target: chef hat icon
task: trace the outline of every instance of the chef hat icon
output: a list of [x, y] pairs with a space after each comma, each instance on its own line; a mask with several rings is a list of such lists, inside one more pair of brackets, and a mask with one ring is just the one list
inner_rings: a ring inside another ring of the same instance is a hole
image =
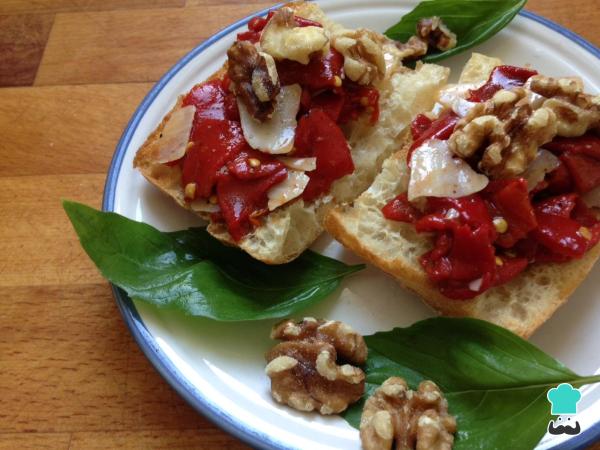
[[581, 398], [581, 394], [578, 388], [574, 388], [571, 384], [563, 383], [549, 390], [547, 394], [547, 398], [551, 404], [551, 414], [556, 415], [572, 415], [577, 414], [577, 404]]

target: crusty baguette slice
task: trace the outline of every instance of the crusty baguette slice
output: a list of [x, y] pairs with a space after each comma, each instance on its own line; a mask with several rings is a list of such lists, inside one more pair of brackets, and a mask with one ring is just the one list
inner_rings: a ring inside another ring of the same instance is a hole
[[[329, 195], [310, 203], [298, 200], [283, 206], [267, 215], [262, 224], [238, 243], [234, 242], [222, 223], [209, 223], [208, 232], [225, 243], [238, 246], [255, 258], [270, 264], [279, 264], [291, 261], [309, 246], [323, 232], [322, 221], [327, 210], [334, 204], [353, 200], [371, 184], [383, 161], [397, 148], [402, 138], [402, 133], [414, 115], [431, 108], [439, 90], [446, 83], [449, 73], [448, 69], [435, 65], [420, 65], [416, 70], [402, 69], [398, 71], [390, 70], [377, 86], [380, 92], [380, 119], [375, 126], [368, 125], [365, 120], [354, 123], [346, 131], [355, 167], [354, 173], [335, 182]], [[155, 149], [162, 130], [172, 111], [181, 106], [181, 98], [156, 130], [151, 134], [135, 156], [134, 164], [149, 181], [171, 197], [180, 205], [187, 209], [192, 209], [184, 199], [184, 193], [181, 184], [181, 170], [176, 166], [172, 167], [155, 162]], [[332, 34], [343, 30], [342, 26], [329, 20], [318, 6], [311, 2], [297, 2], [289, 4], [296, 15], [319, 22]], [[389, 42], [384, 49], [392, 66], [397, 56], [397, 48]], [[210, 78], [222, 76], [225, 67]], [[209, 214], [198, 213], [204, 220], [209, 220]]]
[[[411, 142], [407, 142], [404, 148], [387, 159], [372, 185], [350, 206], [341, 206], [332, 210], [325, 218], [325, 228], [342, 244], [376, 266], [396, 277], [401, 284], [419, 294], [425, 303], [444, 316], [466, 316], [487, 320], [504, 327], [523, 337], [528, 337], [540, 326], [561, 306], [584, 279], [600, 255], [600, 245], [595, 246], [582, 259], [562, 264], [539, 264], [531, 266], [521, 275], [507, 284], [491, 289], [471, 300], [453, 300], [443, 296], [429, 280], [419, 263], [419, 257], [433, 247], [429, 235], [416, 233], [413, 225], [385, 219], [380, 209], [407, 188], [409, 173], [406, 163], [406, 151]], [[460, 82], [475, 82], [486, 79], [493, 66], [500, 62], [477, 55], [467, 64]]]

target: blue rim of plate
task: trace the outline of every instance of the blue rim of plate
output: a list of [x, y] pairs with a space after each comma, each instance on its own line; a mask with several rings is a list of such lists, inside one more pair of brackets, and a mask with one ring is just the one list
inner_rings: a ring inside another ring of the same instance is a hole
[[[290, 448], [283, 443], [274, 440], [267, 434], [248, 427], [234, 419], [224, 411], [207, 401], [199, 390], [184, 377], [171, 362], [167, 356], [160, 348], [142, 320], [133, 302], [124, 291], [111, 284], [115, 300], [126, 324], [140, 348], [163, 378], [195, 409], [222, 429], [253, 447], [274, 450], [284, 450]], [[149, 107], [168, 82], [190, 61], [217, 41], [248, 22], [254, 17], [261, 16], [282, 5], [279, 4], [259, 11], [240, 20], [221, 30], [196, 47], [176, 63], [151, 89], [133, 115], [119, 141], [111, 162], [104, 187], [102, 211], [113, 211], [119, 172], [125, 154], [137, 126]], [[600, 60], [600, 49], [577, 34], [550, 20], [529, 11], [523, 10], [518, 14], [543, 25], [564, 36], [582, 47]], [[551, 448], [551, 450], [582, 450], [600, 439], [600, 417], [595, 424], [579, 435]]]

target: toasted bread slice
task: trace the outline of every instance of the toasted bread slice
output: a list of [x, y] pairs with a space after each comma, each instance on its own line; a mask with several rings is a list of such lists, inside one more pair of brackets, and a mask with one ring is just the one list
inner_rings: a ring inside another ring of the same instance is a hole
[[[414, 225], [388, 220], [382, 215], [381, 208], [398, 195], [407, 189], [409, 172], [406, 162], [406, 152], [411, 142], [406, 142], [404, 148], [387, 159], [372, 185], [350, 206], [341, 206], [331, 210], [325, 219], [325, 228], [342, 244], [376, 266], [396, 277], [401, 284], [419, 294], [424, 302], [436, 311], [445, 316], [467, 316], [490, 321], [506, 328], [523, 337], [528, 337], [540, 326], [561, 306], [584, 279], [600, 255], [600, 245], [595, 246], [582, 259], [560, 264], [535, 264], [511, 282], [491, 289], [471, 300], [453, 300], [442, 295], [430, 281], [419, 263], [419, 257], [432, 248], [432, 241], [429, 235], [416, 233]], [[480, 55], [476, 55], [468, 62], [460, 82], [476, 82], [485, 80], [494, 66], [498, 65], [500, 61]]]
[[[330, 194], [310, 203], [305, 203], [302, 199], [286, 204], [265, 216], [261, 225], [236, 244], [222, 223], [209, 223], [208, 232], [225, 243], [238, 246], [255, 258], [269, 264], [279, 264], [291, 261], [311, 245], [323, 231], [322, 220], [328, 209], [337, 203], [351, 201], [369, 186], [378, 172], [382, 162], [397, 148], [403, 138], [402, 134], [414, 115], [430, 109], [433, 105], [439, 89], [446, 83], [450, 71], [440, 66], [427, 64], [421, 65], [415, 70], [406, 69], [388, 70], [385, 77], [376, 84], [380, 92], [380, 118], [375, 126], [369, 125], [365, 119], [351, 124], [345, 131], [350, 146], [355, 168], [353, 173], [336, 181], [332, 186]], [[164, 125], [174, 110], [181, 107], [181, 97], [172, 110], [141, 147], [135, 157], [134, 164], [149, 181], [175, 200], [180, 206], [191, 210], [191, 205], [184, 200], [180, 167], [155, 163], [155, 149]], [[315, 3], [296, 2], [288, 5], [296, 15], [319, 22], [332, 34], [343, 30], [342, 26], [329, 20]], [[385, 43], [384, 50], [390, 67], [400, 67], [397, 49], [392, 43]], [[224, 67], [210, 78], [220, 77], [227, 68]], [[209, 220], [209, 213], [196, 212], [205, 220]]]

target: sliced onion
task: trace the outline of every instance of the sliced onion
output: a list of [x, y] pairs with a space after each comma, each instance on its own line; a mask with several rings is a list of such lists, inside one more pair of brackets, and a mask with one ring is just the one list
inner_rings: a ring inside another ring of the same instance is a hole
[[536, 158], [530, 163], [527, 169], [522, 175], [528, 184], [528, 190], [532, 191], [540, 182], [544, 180], [546, 174], [551, 172], [559, 166], [560, 162], [558, 158], [550, 152], [544, 149], [539, 149]]
[[316, 157], [295, 158], [293, 157], [278, 157], [277, 159], [288, 168], [305, 172], [312, 171], [316, 169]]
[[194, 200], [190, 203], [190, 207], [193, 211], [198, 212], [203, 212], [212, 213], [220, 211], [220, 208], [218, 204], [213, 204], [206, 200], [207, 199], [199, 198]]
[[600, 208], [600, 186], [599, 186], [584, 194], [582, 197], [583, 201], [585, 202], [588, 207], [595, 208]]
[[246, 107], [238, 96], [237, 101], [243, 133], [246, 140], [251, 147], [266, 153], [275, 154], [284, 154], [292, 151], [295, 134], [295, 130], [297, 125], [296, 118], [300, 105], [300, 100], [302, 89], [297, 83], [296, 85], [283, 86], [280, 91], [275, 100], [274, 111], [271, 118], [263, 122], [256, 120], [248, 111]]
[[303, 171], [289, 170], [286, 179], [280, 183], [272, 187], [267, 193], [269, 199], [268, 202], [268, 209], [271, 211], [284, 204], [300, 196], [306, 187], [310, 179]]
[[458, 198], [478, 192], [485, 188], [489, 181], [487, 177], [474, 171], [463, 159], [454, 158], [448, 146], [446, 141], [432, 140], [425, 143], [414, 151], [411, 158], [411, 170], [408, 191], [408, 200], [412, 201], [418, 198], [428, 196]]
[[162, 135], [156, 142], [154, 158], [157, 163], [166, 163], [178, 160], [184, 156], [192, 127], [196, 109], [195, 105], [188, 105], [174, 111], [165, 125], [162, 131]]

